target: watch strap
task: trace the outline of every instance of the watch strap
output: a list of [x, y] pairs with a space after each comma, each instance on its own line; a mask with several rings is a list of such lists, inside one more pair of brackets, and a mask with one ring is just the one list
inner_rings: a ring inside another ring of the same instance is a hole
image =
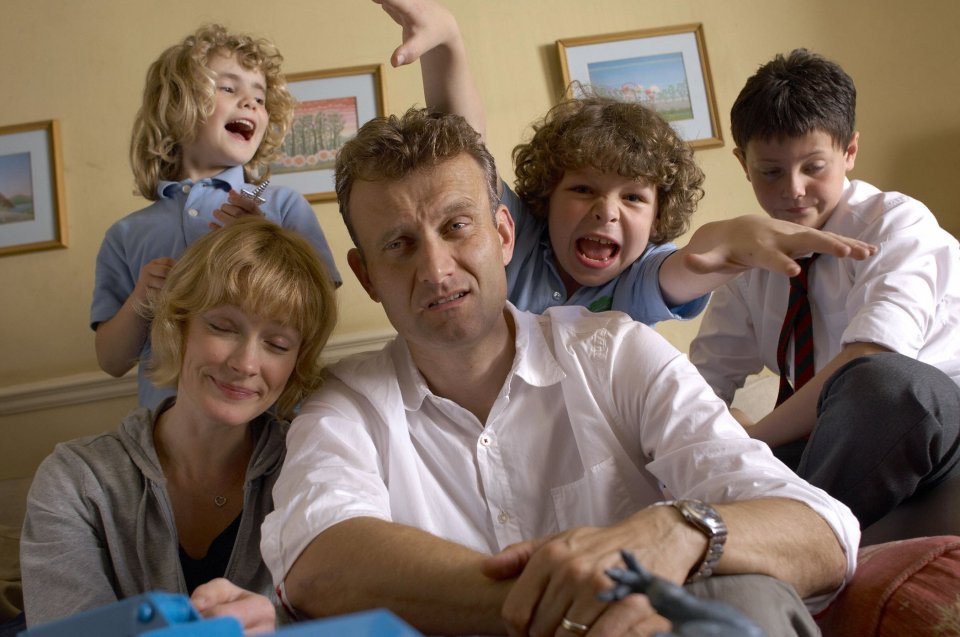
[[727, 528], [720, 515], [714, 507], [701, 501], [688, 499], [659, 502], [655, 504], [671, 506], [678, 510], [686, 522], [703, 533], [707, 538], [708, 542], [706, 551], [701, 561], [689, 574], [686, 583], [690, 583], [710, 577], [722, 556], [727, 534]]

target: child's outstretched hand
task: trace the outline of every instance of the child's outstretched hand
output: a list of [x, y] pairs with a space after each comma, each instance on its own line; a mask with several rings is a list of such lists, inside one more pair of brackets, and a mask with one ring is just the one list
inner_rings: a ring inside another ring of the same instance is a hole
[[257, 202], [249, 197], [245, 197], [232, 189], [228, 195], [228, 201], [212, 213], [215, 219], [219, 220], [221, 224], [211, 222], [208, 226], [212, 229], [216, 229], [228, 224], [238, 218], [245, 216], [262, 216], [263, 214]]
[[754, 268], [760, 268], [788, 276], [799, 275], [800, 267], [794, 259], [814, 252], [861, 260], [874, 255], [878, 247], [862, 241], [784, 221], [756, 215], [746, 215], [732, 219], [706, 224], [697, 230], [684, 250], [684, 262], [692, 270], [700, 274], [722, 273], [731, 274]]
[[148, 262], [141, 270], [132, 294], [137, 303], [144, 306], [149, 304], [155, 294], [162, 288], [171, 269], [175, 263], [175, 259], [168, 257], [160, 257]]
[[402, 43], [391, 55], [391, 64], [396, 67], [412, 63], [429, 51], [441, 45], [447, 44], [460, 39], [459, 28], [452, 14], [443, 6], [432, 0], [374, 0], [402, 29]]

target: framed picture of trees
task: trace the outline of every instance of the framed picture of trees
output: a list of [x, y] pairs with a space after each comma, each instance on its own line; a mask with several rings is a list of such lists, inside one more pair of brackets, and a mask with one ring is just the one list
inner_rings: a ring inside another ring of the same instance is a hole
[[588, 91], [642, 104], [658, 112], [694, 149], [723, 145], [702, 25], [700, 23], [558, 40], [557, 45], [563, 79], [568, 95], [576, 96]]
[[386, 114], [382, 65], [370, 65], [287, 75], [289, 91], [297, 101], [293, 121], [284, 141], [281, 153], [271, 164], [271, 183], [288, 186], [302, 193], [309, 202], [316, 202], [335, 199], [334, 184], [334, 164], [337, 153], [344, 143], [355, 136], [359, 127], [371, 119]]

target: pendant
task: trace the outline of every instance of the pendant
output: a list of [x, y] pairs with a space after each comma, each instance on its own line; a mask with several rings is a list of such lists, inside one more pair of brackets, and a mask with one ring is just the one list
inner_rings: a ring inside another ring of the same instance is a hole
[[214, 497], [214, 502], [217, 507], [223, 507], [227, 502], [227, 497], [226, 497], [222, 495], [218, 495]]

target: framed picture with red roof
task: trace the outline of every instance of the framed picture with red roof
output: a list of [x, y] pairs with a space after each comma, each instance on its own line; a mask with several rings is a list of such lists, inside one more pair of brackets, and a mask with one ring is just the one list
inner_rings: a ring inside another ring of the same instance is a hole
[[563, 82], [569, 96], [576, 97], [579, 92], [586, 90], [626, 101], [637, 102], [657, 112], [694, 148], [722, 146], [723, 142], [713, 89], [702, 23], [600, 35], [557, 40]]

